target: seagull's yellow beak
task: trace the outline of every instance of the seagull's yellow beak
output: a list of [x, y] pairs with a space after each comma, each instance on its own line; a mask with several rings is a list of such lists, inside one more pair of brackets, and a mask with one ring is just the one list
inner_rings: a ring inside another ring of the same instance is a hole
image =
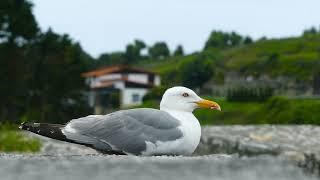
[[195, 103], [201, 108], [207, 108], [215, 110], [217, 110], [221, 111], [221, 108], [219, 104], [213, 101], [203, 99]]

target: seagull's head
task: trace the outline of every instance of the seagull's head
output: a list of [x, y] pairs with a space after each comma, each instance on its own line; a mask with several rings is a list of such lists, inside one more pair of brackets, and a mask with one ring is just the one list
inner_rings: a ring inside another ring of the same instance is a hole
[[199, 108], [205, 108], [222, 111], [221, 110], [220, 106], [216, 102], [203, 99], [197, 95], [194, 91], [188, 88], [179, 86], [178, 87], [174, 87], [167, 89], [163, 95], [160, 105], [160, 109], [164, 110], [165, 109], [170, 110], [174, 110], [192, 112], [194, 109]]

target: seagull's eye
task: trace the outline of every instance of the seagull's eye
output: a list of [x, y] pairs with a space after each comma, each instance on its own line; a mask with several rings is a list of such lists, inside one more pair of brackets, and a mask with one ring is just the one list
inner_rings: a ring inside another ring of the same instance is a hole
[[188, 97], [190, 95], [187, 93], [183, 93], [182, 96], [184, 97]]

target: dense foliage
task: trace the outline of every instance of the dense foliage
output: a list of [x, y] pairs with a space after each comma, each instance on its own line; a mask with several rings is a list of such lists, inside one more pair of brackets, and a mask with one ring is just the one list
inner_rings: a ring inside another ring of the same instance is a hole
[[[104, 53], [99, 56], [96, 61], [92, 62], [93, 66], [97, 67], [106, 65], [121, 64], [134, 65], [138, 64], [142, 61], [150, 63], [150, 62], [164, 59], [170, 57], [170, 51], [166, 43], [164, 42], [157, 42], [153, 45], [149, 47], [146, 43], [141, 40], [136, 39], [133, 43], [130, 43], [126, 46], [125, 51], [114, 52], [108, 53]], [[180, 44], [175, 51], [174, 54], [176, 56], [182, 56], [184, 52], [183, 53], [183, 48]], [[147, 54], [142, 54], [143, 50], [147, 50]]]
[[162, 59], [168, 57], [169, 57], [170, 53], [170, 51], [168, 47], [165, 42], [159, 42], [155, 43], [152, 47], [151, 46], [148, 50], [150, 57], [154, 59]]
[[205, 44], [205, 49], [214, 48], [222, 49], [234, 47], [244, 44], [248, 44], [252, 43], [252, 39], [249, 37], [244, 37], [240, 35], [235, 32], [228, 33], [220, 31], [214, 31], [210, 34], [209, 38]]
[[179, 70], [179, 77], [181, 77], [181, 81], [182, 85], [191, 88], [201, 88], [202, 85], [213, 77], [214, 73], [214, 67], [212, 61], [206, 59], [201, 56], [197, 57], [192, 61], [182, 63]]
[[176, 49], [173, 53], [174, 56], [183, 56], [184, 55], [184, 51], [182, 46], [180, 45], [178, 45]]
[[32, 6], [31, 3], [25, 0], [18, 1], [14, 0], [5, 0], [0, 2], [0, 60], [0, 80], [2, 84], [0, 87], [0, 121], [6, 121], [15, 122], [27, 120], [54, 122], [64, 122], [74, 117], [78, 117], [89, 111], [88, 107], [86, 107], [81, 94], [84, 89], [83, 80], [79, 75], [90, 68], [91, 59], [82, 49], [79, 44], [74, 42], [66, 35], [60, 35], [55, 33], [50, 29], [46, 32], [40, 32], [31, 10]]
[[144, 103], [146, 101], [155, 100], [160, 102], [161, 98], [162, 100], [162, 95], [163, 95], [167, 88], [168, 87], [162, 86], [158, 86], [160, 87], [155, 87], [150, 90], [143, 98]]

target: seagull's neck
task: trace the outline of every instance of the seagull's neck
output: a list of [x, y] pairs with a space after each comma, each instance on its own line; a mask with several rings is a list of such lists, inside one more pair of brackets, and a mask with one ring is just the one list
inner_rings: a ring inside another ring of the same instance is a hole
[[164, 109], [162, 108], [160, 109], [168, 113], [175, 118], [180, 122], [179, 128], [183, 134], [183, 136], [180, 140], [181, 144], [179, 144], [179, 149], [181, 149], [183, 153], [189, 155], [193, 153], [198, 145], [200, 141], [201, 135], [201, 127], [199, 122], [192, 112], [188, 111], [175, 110], [169, 109]]
[[196, 121], [194, 120], [198, 121], [195, 116], [194, 116], [192, 112], [188, 111], [178, 110], [174, 110], [165, 108], [161, 108], [159, 109], [168, 113], [172, 116], [180, 121]]

